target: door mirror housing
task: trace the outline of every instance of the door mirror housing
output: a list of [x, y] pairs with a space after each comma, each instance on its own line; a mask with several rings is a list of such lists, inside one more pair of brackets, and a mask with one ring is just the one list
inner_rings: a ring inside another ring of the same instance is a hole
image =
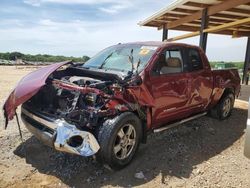
[[138, 86], [142, 84], [142, 80], [141, 76], [138, 75], [134, 76], [131, 80], [130, 85], [133, 86]]

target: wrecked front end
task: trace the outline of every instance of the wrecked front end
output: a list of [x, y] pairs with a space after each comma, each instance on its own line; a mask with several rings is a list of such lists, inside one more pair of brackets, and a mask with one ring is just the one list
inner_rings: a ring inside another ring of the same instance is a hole
[[41, 87], [37, 93], [23, 103], [21, 109], [21, 118], [28, 130], [44, 143], [58, 150], [84, 156], [91, 156], [98, 152], [100, 147], [98, 143], [97, 136], [98, 131], [103, 122], [109, 118], [113, 118], [121, 113], [125, 111], [136, 111], [142, 119], [146, 120], [146, 108], [142, 105], [143, 101], [138, 99], [137, 94], [142, 92], [135, 92], [140, 89], [137, 83], [139, 79], [132, 79], [128, 82], [113, 74], [88, 70], [71, 66], [63, 70], [58, 70], [49, 75], [45, 84]]
[[84, 156], [90, 156], [95, 154], [100, 148], [98, 143], [94, 136], [89, 132], [77, 129], [75, 125], [68, 123], [64, 120], [60, 119], [54, 119], [37, 112], [30, 112], [26, 105], [22, 105], [21, 114], [22, 120], [29, 131], [45, 144], [58, 150], [61, 151], [67, 152]]

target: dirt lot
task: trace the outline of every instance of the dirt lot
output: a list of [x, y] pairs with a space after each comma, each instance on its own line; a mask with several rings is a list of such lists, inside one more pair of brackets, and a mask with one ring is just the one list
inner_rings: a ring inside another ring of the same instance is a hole
[[[250, 160], [243, 157], [244, 130], [247, 116], [247, 103], [236, 102], [234, 111], [232, 115], [228, 120], [220, 121], [207, 117], [187, 123], [183, 126], [160, 134], [155, 134], [150, 136], [146, 145], [141, 145], [140, 149], [136, 157], [130, 165], [124, 169], [116, 172], [107, 169], [93, 160], [58, 152], [42, 144], [28, 132], [22, 124], [22, 129], [25, 141], [22, 143], [19, 138], [17, 126], [15, 121], [11, 121], [7, 130], [3, 130], [3, 118], [1, 115], [0, 140], [1, 145], [0, 158], [0, 187], [110, 187], [116, 186], [123, 187], [131, 187], [135, 186], [144, 187], [241, 187], [250, 188]], [[2, 102], [21, 77], [33, 69], [17, 69], [14, 67], [2, 67], [0, 69], [0, 101]], [[135, 177], [136, 172], [140, 174], [141, 178]]]

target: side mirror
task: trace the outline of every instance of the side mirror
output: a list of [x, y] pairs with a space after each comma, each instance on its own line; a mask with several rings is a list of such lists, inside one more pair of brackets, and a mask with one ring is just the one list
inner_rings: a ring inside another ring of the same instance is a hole
[[142, 80], [141, 76], [137, 75], [134, 77], [133, 77], [129, 85], [134, 86], [138, 86], [142, 84]]

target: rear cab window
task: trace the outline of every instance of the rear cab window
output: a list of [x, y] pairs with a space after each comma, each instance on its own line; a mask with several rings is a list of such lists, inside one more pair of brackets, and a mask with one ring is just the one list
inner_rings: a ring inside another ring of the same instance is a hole
[[187, 50], [188, 54], [187, 52], [187, 57], [189, 65], [189, 70], [192, 71], [196, 71], [201, 70], [203, 69], [203, 65], [201, 57], [199, 52], [198, 49], [192, 48], [191, 48]]

